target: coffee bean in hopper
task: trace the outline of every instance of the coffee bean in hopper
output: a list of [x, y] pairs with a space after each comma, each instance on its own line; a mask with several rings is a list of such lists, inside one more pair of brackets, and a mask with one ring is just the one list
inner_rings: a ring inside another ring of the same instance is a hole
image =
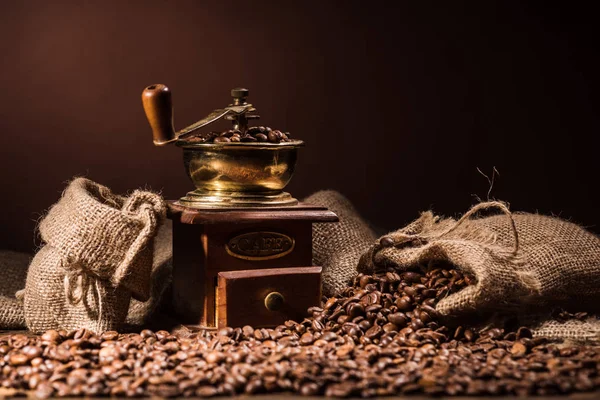
[[268, 139], [267, 135], [266, 135], [262, 133], [259, 133], [255, 135], [255, 139], [256, 138], [258, 142], [266, 142]]
[[242, 142], [246, 143], [251, 142], [265, 142], [274, 143], [289, 142], [291, 141], [289, 132], [284, 133], [279, 130], [274, 130], [270, 127], [258, 126], [249, 127], [245, 133], [237, 129], [233, 129], [221, 132], [197, 133], [185, 138], [186, 141], [193, 143], [217, 143]]

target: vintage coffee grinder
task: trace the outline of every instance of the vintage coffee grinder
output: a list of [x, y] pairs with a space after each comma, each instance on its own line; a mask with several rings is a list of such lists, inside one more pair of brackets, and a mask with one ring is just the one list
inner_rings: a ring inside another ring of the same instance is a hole
[[[276, 326], [290, 319], [303, 319], [308, 307], [320, 304], [321, 294], [321, 267], [312, 265], [312, 223], [337, 222], [337, 216], [325, 208], [299, 202], [283, 190], [292, 177], [302, 141], [289, 139], [269, 141], [263, 136], [250, 137], [247, 121], [259, 118], [254, 107], [247, 102], [248, 90], [239, 88], [230, 91], [234, 101], [227, 107], [215, 110], [203, 119], [175, 133], [173, 125], [173, 110], [170, 90], [164, 85], [150, 85], [142, 93], [143, 106], [153, 132], [154, 144], [158, 146], [173, 143], [182, 148], [185, 168], [196, 189], [177, 201], [170, 202], [170, 217], [173, 221], [173, 304], [175, 311], [184, 323], [210, 328], [250, 325], [257, 327]], [[232, 121], [234, 129], [223, 135], [202, 132], [206, 126], [221, 119]]]

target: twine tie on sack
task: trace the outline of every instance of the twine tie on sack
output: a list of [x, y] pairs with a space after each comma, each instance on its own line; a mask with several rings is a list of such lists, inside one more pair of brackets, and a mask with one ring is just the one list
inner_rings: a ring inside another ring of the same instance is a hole
[[154, 195], [142, 193], [129, 198], [123, 207], [123, 211], [128, 214], [133, 215], [139, 213], [144, 226], [134, 241], [131, 243], [130, 250], [122, 261], [120, 266], [116, 268], [111, 279], [115, 285], [119, 285], [126, 275], [131, 273], [130, 266], [133, 261], [148, 243], [153, 236], [159, 224], [159, 220], [156, 209], [150, 201]]
[[437, 235], [433, 236], [435, 238], [443, 237], [456, 229], [472, 216], [481, 210], [487, 210], [496, 208], [503, 212], [509, 219], [514, 240], [514, 248], [511, 256], [517, 255], [519, 248], [519, 235], [517, 230], [515, 221], [512, 214], [508, 208], [504, 203], [497, 201], [488, 202], [480, 203], [474, 206], [457, 221], [454, 225]]
[[[94, 296], [95, 310], [98, 316], [102, 316], [102, 295], [100, 282], [98, 278], [85, 272], [79, 263], [72, 263], [65, 268], [66, 272], [64, 278], [65, 296], [71, 305], [76, 305], [85, 300], [90, 289], [95, 290]], [[78, 290], [80, 294], [75, 294], [76, 290]]]
[[[90, 289], [94, 290], [94, 303], [97, 316], [102, 316], [102, 295], [100, 278], [91, 274], [78, 262], [74, 262], [62, 266], [66, 271], [64, 278], [65, 295], [71, 305], [77, 305], [86, 299]], [[144, 196], [139, 196], [132, 201], [127, 203], [124, 208], [129, 213], [133, 214], [138, 208], [141, 213], [142, 218], [145, 222], [145, 226], [131, 246], [134, 251], [133, 258], [146, 245], [147, 239], [157, 223], [154, 209], [151, 205], [143, 202], [146, 200]], [[128, 271], [124, 268], [118, 268], [115, 272], [110, 274], [119, 282]], [[132, 260], [126, 257], [123, 265], [128, 266]]]
[[[419, 233], [413, 234], [407, 234], [403, 233], [386, 236], [380, 239], [375, 248], [371, 253], [371, 264], [375, 266], [375, 258], [382, 249], [389, 247], [397, 247], [403, 244], [407, 244], [412, 247], [421, 246], [428, 243], [428, 239], [438, 239], [444, 237], [458, 228], [471, 217], [481, 210], [498, 209], [509, 218], [514, 241], [514, 247], [510, 256], [513, 257], [517, 255], [519, 248], [519, 236], [513, 215], [505, 204], [499, 201], [492, 201], [480, 203], [474, 206], [468, 211], [457, 221], [453, 225], [441, 232], [431, 235], [423, 235]], [[384, 246], [382, 241], [388, 241]]]

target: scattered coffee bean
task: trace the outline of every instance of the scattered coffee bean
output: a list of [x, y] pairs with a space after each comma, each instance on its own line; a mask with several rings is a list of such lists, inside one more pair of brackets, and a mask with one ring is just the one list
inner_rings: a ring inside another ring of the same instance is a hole
[[[295, 392], [306, 396], [323, 395], [335, 397], [374, 397], [410, 394], [433, 395], [552, 395], [600, 389], [600, 349], [596, 347], [565, 345], [559, 347], [542, 337], [535, 337], [527, 326], [508, 332], [498, 327], [447, 326], [435, 310], [436, 303], [443, 297], [460, 290], [476, 280], [452, 268], [434, 268], [429, 270], [402, 272], [389, 270], [370, 275], [360, 274], [334, 298], [326, 299], [321, 307], [311, 307], [308, 318], [300, 322], [290, 321], [272, 329], [250, 327], [226, 328], [216, 331], [189, 331], [185, 334], [144, 330], [140, 334], [109, 332], [99, 335], [86, 330], [68, 332], [51, 330], [40, 336], [17, 334], [0, 336], [0, 380], [3, 390], [30, 391], [32, 396], [42, 398], [53, 396], [86, 397], [197, 397], [282, 392]], [[275, 131], [255, 126], [253, 133], [273, 136]], [[233, 139], [240, 133], [230, 132], [219, 137]]]
[[523, 343], [519, 342], [515, 342], [511, 348], [510, 351], [513, 356], [518, 357], [524, 356], [527, 352], [527, 348]]
[[51, 343], [56, 343], [60, 341], [61, 341], [61, 337], [59, 333], [55, 330], [47, 330], [41, 337], [42, 341], [48, 342]]
[[379, 242], [382, 247], [390, 247], [394, 246], [394, 239], [388, 236], [385, 236], [381, 238]]

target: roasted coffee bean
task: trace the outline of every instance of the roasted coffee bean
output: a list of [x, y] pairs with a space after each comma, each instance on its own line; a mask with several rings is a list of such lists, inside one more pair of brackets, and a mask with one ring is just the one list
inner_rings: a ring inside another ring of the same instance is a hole
[[418, 292], [415, 286], [408, 286], [404, 288], [404, 293], [412, 298], [412, 297], [416, 296]]
[[396, 307], [401, 311], [407, 311], [412, 309], [412, 307], [410, 299], [408, 296], [404, 296], [404, 297], [397, 299], [395, 303]]
[[330, 397], [348, 397], [352, 393], [353, 389], [353, 383], [349, 382], [344, 382], [344, 383], [329, 385], [325, 392], [325, 396]]
[[468, 329], [464, 332], [465, 339], [468, 341], [473, 341], [474, 337], [474, 334], [472, 330]]
[[402, 279], [405, 281], [409, 283], [420, 283], [422, 275], [418, 274], [419, 273], [408, 271], [410, 272], [404, 272], [402, 275]]
[[27, 355], [20, 352], [15, 352], [9, 356], [8, 361], [10, 365], [15, 366], [25, 365], [29, 361], [29, 357]]
[[517, 330], [516, 334], [516, 338], [518, 339], [525, 338], [533, 338], [532, 333], [530, 329], [526, 327], [521, 327]]
[[41, 356], [43, 352], [43, 348], [36, 346], [28, 345], [24, 347], [21, 350], [22, 353], [27, 356], [28, 360], [30, 360]]
[[338, 338], [338, 336], [336, 333], [329, 331], [331, 332], [327, 332], [321, 336], [321, 339], [327, 341], [332, 341]]
[[247, 339], [254, 336], [254, 328], [248, 325], [247, 325], [242, 328], [242, 335]]
[[55, 330], [47, 330], [41, 337], [42, 341], [53, 343], [56, 343], [62, 340], [60, 334]]
[[196, 390], [195, 394], [200, 397], [212, 397], [218, 394], [218, 389], [212, 386], [202, 386], [197, 389]]
[[300, 394], [304, 396], [314, 396], [318, 394], [319, 394], [319, 387], [316, 383], [312, 382], [307, 382], [302, 385], [300, 389]]
[[358, 323], [358, 327], [363, 331], [366, 331], [373, 326], [371, 322], [368, 320], [363, 320]]
[[[31, 391], [33, 396], [43, 398], [51, 396], [178, 397], [205, 397], [278, 392], [295, 392], [303, 395], [354, 396], [376, 397], [413, 393], [423, 395], [550, 395], [600, 389], [600, 349], [595, 347], [564, 345], [560, 347], [541, 337], [534, 337], [528, 327], [507, 331], [492, 325], [483, 329], [473, 325], [446, 326], [434, 309], [441, 295], [454, 293], [474, 281], [455, 269], [435, 267], [401, 273], [392, 269], [369, 275], [361, 274], [334, 298], [324, 299], [323, 307], [310, 307], [308, 319], [287, 322], [273, 329], [245, 327], [182, 333], [144, 330], [140, 334], [109, 332], [99, 335], [83, 330], [69, 332], [49, 331], [38, 337], [20, 334], [0, 335], [0, 379], [2, 390]], [[274, 132], [262, 127], [257, 132], [267, 135]], [[238, 133], [229, 132], [231, 139]]]
[[143, 330], [140, 332], [140, 336], [145, 339], [152, 338], [156, 338], [156, 335], [151, 330], [145, 329], [147, 330]]
[[311, 324], [312, 329], [317, 332], [319, 332], [323, 330], [325, 328], [323, 324], [320, 320], [316, 319], [314, 319]]
[[394, 246], [395, 242], [394, 242], [393, 238], [392, 238], [388, 236], [385, 236], [381, 238], [379, 242], [382, 247], [390, 247]]
[[255, 138], [256, 138], [258, 142], [265, 142], [269, 139], [268, 138], [265, 134], [261, 133], [257, 134], [256, 133]]
[[226, 358], [225, 354], [219, 351], [212, 351], [205, 355], [205, 359], [207, 363], [211, 364], [215, 364], [219, 363], [225, 359]]
[[397, 313], [389, 314], [388, 316], [388, 320], [392, 323], [401, 328], [405, 326], [409, 321], [409, 320], [404, 313], [398, 312]]
[[377, 325], [373, 325], [372, 327], [368, 329], [365, 333], [365, 335], [367, 338], [372, 340], [377, 338], [383, 333], [383, 329], [379, 326]]
[[291, 141], [289, 132], [284, 133], [279, 130], [274, 130], [268, 127], [258, 126], [253, 127], [249, 127], [245, 133], [233, 129], [220, 132], [198, 133], [186, 138], [186, 141], [194, 143], [217, 143], [240, 142], [267, 142], [274, 143], [287, 142]]
[[425, 326], [422, 320], [418, 319], [419, 318], [415, 318], [411, 321], [410, 326], [411, 328], [416, 331], [424, 327]]
[[80, 329], [76, 331], [73, 336], [73, 339], [78, 340], [82, 340], [89, 339], [90, 335], [91, 337], [91, 333], [89, 330], [85, 329]]
[[432, 319], [430, 315], [426, 312], [422, 310], [419, 310], [418, 313], [419, 319], [425, 324], [426, 324], [432, 321]]
[[382, 309], [382, 305], [378, 304], [371, 304], [364, 308], [364, 311], [367, 313], [377, 313]]
[[300, 338], [300, 343], [303, 345], [308, 345], [313, 343], [314, 341], [314, 337], [312, 333], [306, 332]]
[[510, 352], [513, 356], [518, 357], [524, 356], [527, 352], [527, 347], [523, 344], [519, 342], [515, 342], [511, 348]]
[[257, 139], [253, 136], [249, 135], [245, 135], [241, 137], [240, 141], [243, 142], [257, 142]]
[[503, 331], [497, 328], [493, 328], [486, 332], [486, 335], [492, 338], [493, 339], [497, 339], [502, 337], [503, 335]]
[[364, 275], [360, 277], [359, 284], [360, 288], [364, 288], [372, 281], [372, 277], [369, 275]]
[[111, 340], [115, 340], [119, 337], [119, 333], [115, 331], [106, 331], [108, 332], [104, 332], [101, 336], [102, 340], [108, 341]]
[[268, 140], [271, 142], [275, 143], [279, 143], [283, 138], [283, 136], [281, 132], [277, 130], [276, 130], [269, 132], [267, 135]]
[[350, 303], [346, 308], [347, 315], [351, 318], [355, 318], [355, 317], [364, 315], [365, 311], [365, 308], [363, 304], [359, 303]]

